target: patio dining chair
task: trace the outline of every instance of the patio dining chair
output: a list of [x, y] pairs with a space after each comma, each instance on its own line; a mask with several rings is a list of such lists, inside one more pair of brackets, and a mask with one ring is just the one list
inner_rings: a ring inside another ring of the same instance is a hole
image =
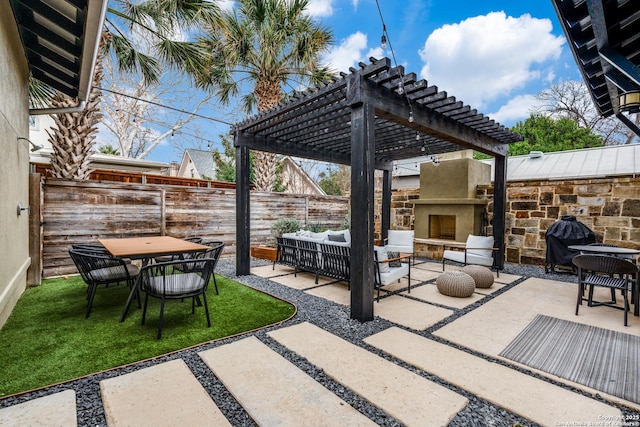
[[[224, 248], [224, 242], [220, 241], [203, 241], [199, 243], [210, 248], [204, 251], [181, 254], [180, 260], [198, 260], [209, 259], [214, 260], [212, 272], [216, 266], [220, 256]], [[176, 263], [174, 266], [175, 269], [186, 273], [199, 272], [203, 270], [205, 265], [204, 260], [200, 262], [192, 263]], [[214, 285], [217, 296], [219, 293], [215, 274], [213, 274]]]
[[[578, 315], [579, 307], [585, 299], [584, 294], [587, 286], [589, 287], [588, 296], [586, 300], [589, 307], [603, 305], [624, 310], [624, 325], [627, 326], [627, 320], [629, 308], [627, 293], [630, 288], [633, 291], [634, 282], [637, 280], [638, 270], [637, 266], [629, 261], [616, 257], [605, 255], [586, 254], [575, 256], [572, 261], [574, 265], [578, 268], [578, 282], [579, 286], [575, 314]], [[604, 302], [593, 301], [593, 295], [595, 286], [621, 290], [624, 301], [624, 307], [617, 306], [615, 300]]]
[[97, 288], [100, 285], [107, 285], [113, 283], [125, 282], [131, 288], [132, 288], [139, 273], [138, 267], [130, 263], [121, 258], [98, 254], [95, 252], [87, 251], [80, 249], [70, 249], [69, 253], [82, 278], [88, 287], [87, 296], [87, 308], [85, 318], [89, 317], [91, 311]]
[[138, 287], [145, 292], [145, 298], [142, 316], [142, 325], [145, 323], [148, 301], [150, 296], [161, 300], [157, 339], [161, 338], [163, 325], [164, 309], [166, 300], [192, 298], [192, 314], [195, 313], [196, 298], [202, 296], [208, 327], [211, 327], [211, 323], [206, 295], [207, 288], [217, 262], [217, 258], [196, 258], [192, 259], [179, 259], [161, 263], [150, 264], [143, 267], [138, 278]]

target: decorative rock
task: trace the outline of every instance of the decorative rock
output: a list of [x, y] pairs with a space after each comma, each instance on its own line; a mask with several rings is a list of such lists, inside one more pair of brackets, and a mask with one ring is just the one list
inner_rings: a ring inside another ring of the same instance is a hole
[[482, 266], [476, 265], [467, 265], [460, 270], [465, 273], [466, 273], [472, 277], [474, 281], [477, 288], [489, 288], [493, 285], [494, 281], [494, 277], [492, 272], [487, 268]]
[[475, 281], [470, 275], [461, 271], [451, 271], [441, 274], [436, 280], [436, 285], [440, 293], [444, 295], [463, 298], [471, 296], [475, 289]]

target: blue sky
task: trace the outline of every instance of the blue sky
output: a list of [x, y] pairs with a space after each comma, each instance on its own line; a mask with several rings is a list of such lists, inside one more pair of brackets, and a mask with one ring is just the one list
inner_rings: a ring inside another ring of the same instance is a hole
[[[563, 80], [582, 80], [561, 28], [551, 0], [405, 0], [378, 0], [398, 65], [404, 66], [406, 72], [412, 72], [472, 107], [509, 127], [527, 118], [536, 103], [533, 96], [553, 83]], [[349, 67], [356, 67], [359, 61], [368, 63], [368, 57], [393, 57], [389, 47], [384, 51], [380, 47], [382, 24], [375, 0], [311, 0], [309, 10], [310, 14], [334, 31], [336, 44], [324, 58], [335, 70], [347, 72]], [[160, 146], [149, 155], [148, 159], [168, 162], [181, 160], [178, 154], [168, 143]], [[204, 121], [197, 126], [212, 139], [229, 128], [223, 125], [210, 125]], [[214, 110], [203, 114], [215, 116], [220, 114]], [[227, 7], [232, 7], [233, 1], [226, 1]]]

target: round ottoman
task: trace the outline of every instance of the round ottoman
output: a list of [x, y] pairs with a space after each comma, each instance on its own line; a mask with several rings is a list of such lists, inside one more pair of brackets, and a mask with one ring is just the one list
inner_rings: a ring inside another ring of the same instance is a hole
[[436, 279], [436, 285], [439, 292], [444, 295], [455, 297], [460, 297], [462, 298], [471, 296], [475, 289], [475, 283], [473, 278], [466, 273], [459, 271], [451, 271], [449, 272], [445, 272]]
[[477, 288], [489, 288], [493, 285], [494, 281], [494, 277], [492, 272], [487, 268], [482, 266], [476, 265], [467, 265], [460, 270], [465, 273], [466, 273], [472, 277], [474, 281]]

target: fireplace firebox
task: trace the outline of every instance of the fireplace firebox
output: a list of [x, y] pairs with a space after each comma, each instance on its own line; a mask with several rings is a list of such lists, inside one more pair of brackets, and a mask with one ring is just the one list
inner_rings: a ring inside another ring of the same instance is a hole
[[467, 157], [440, 161], [439, 166], [432, 163], [424, 163], [420, 165], [420, 198], [414, 201], [415, 207], [415, 237], [425, 239], [450, 240], [465, 242], [469, 234], [479, 235], [483, 234], [485, 211], [488, 200], [476, 198], [476, 185], [486, 185], [491, 183], [491, 165]]

